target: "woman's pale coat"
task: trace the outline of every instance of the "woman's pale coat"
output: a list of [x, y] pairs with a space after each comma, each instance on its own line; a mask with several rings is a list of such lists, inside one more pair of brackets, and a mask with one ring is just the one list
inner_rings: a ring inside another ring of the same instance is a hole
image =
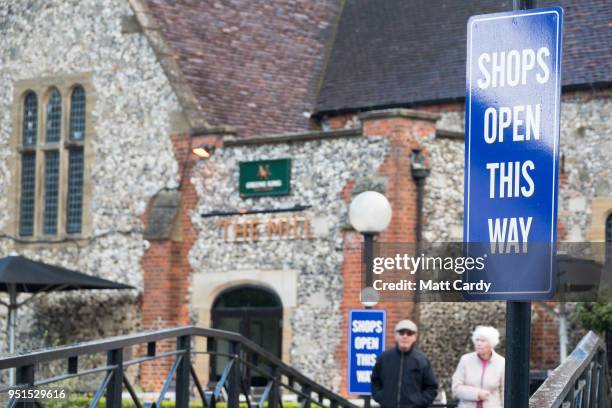
[[483, 375], [482, 372], [482, 364], [476, 352], [469, 353], [462, 356], [455, 372], [452, 378], [452, 390], [454, 398], [459, 399], [460, 401], [458, 408], [475, 408], [477, 404], [479, 391], [482, 389], [490, 391], [490, 396], [487, 400], [483, 401], [483, 408], [503, 408], [505, 359], [501, 356], [493, 351], [492, 355]]

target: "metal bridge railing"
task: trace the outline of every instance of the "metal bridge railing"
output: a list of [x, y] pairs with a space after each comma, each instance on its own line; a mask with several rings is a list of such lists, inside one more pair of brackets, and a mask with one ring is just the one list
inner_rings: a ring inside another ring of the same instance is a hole
[[[253, 342], [236, 333], [190, 326], [111, 338], [28, 353], [23, 355], [0, 358], [0, 370], [16, 369], [16, 386], [0, 388], [0, 394], [15, 390], [29, 389], [95, 373], [104, 373], [103, 379], [92, 398], [89, 408], [96, 407], [104, 395], [106, 399], [106, 408], [121, 408], [123, 389], [127, 391], [137, 408], [156, 408], [160, 406], [174, 378], [175, 408], [188, 408], [191, 390], [195, 390], [204, 407], [214, 408], [223, 395], [229, 408], [239, 407], [241, 393], [248, 407], [262, 407], [266, 401], [269, 408], [282, 406], [280, 390], [284, 389], [297, 395], [302, 407], [320, 406], [357, 408], [351, 402], [305, 376]], [[142, 403], [124, 372], [127, 367], [162, 358], [174, 357], [174, 361], [166, 377], [156, 402]], [[211, 392], [203, 388], [192, 364], [192, 354], [224, 355], [229, 361], [223, 368], [221, 377]], [[65, 373], [49, 378], [36, 378], [36, 364], [67, 360], [67, 369]], [[250, 381], [248, 374], [253, 371], [268, 381], [257, 404], [250, 401], [249, 396]], [[106, 353], [106, 365], [79, 371], [79, 359], [97, 353]], [[146, 355], [128, 360], [124, 359], [124, 349], [138, 345], [146, 346]], [[7, 408], [31, 408], [44, 406], [38, 401], [18, 401], [14, 397], [8, 401]], [[176, 351], [156, 353], [156, 343], [176, 339]], [[206, 337], [207, 350], [199, 351], [192, 349], [196, 337]], [[230, 344], [229, 353], [216, 352], [219, 341], [226, 341]]]
[[565, 362], [555, 369], [530, 399], [529, 404], [530, 408], [592, 408], [608, 408], [612, 406], [610, 398], [610, 381], [604, 342], [594, 332], [589, 332], [581, 341]]

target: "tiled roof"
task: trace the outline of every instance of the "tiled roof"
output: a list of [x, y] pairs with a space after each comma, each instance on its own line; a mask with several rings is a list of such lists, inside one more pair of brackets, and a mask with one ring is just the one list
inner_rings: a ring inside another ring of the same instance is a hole
[[339, 2], [335, 0], [172, 0], [145, 0], [161, 28], [161, 33], [175, 55], [186, 82], [190, 86], [204, 113], [206, 121], [212, 126], [226, 125], [236, 128], [240, 136], [244, 136], [308, 130], [312, 126], [308, 115], [314, 108], [321, 70], [339, 9]]
[[[454, 0], [347, 0], [343, 9], [332, 50], [318, 98], [316, 110], [320, 113], [326, 112], [398, 106], [407, 106], [464, 98], [465, 86], [466, 25], [470, 15], [512, 10], [512, 0], [486, 0], [476, 1]], [[559, 2], [539, 1], [538, 6], [562, 5], [565, 12], [563, 82], [564, 86], [597, 85], [609, 85], [612, 81], [612, 9], [608, 0], [564, 0]]]

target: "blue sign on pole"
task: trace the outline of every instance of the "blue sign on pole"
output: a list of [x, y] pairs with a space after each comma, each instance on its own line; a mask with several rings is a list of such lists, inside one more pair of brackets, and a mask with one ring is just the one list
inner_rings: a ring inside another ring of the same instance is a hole
[[349, 311], [348, 356], [348, 392], [363, 395], [371, 395], [371, 374], [377, 358], [384, 351], [385, 343], [386, 321], [386, 314], [384, 310], [359, 309], [355, 309]]
[[555, 290], [558, 164], [563, 9], [557, 7], [474, 16], [468, 21], [467, 57], [464, 228], [467, 256], [484, 256], [484, 269], [465, 272], [464, 281], [475, 284], [483, 281], [492, 285], [486, 290], [474, 288], [465, 292], [466, 298], [476, 300], [538, 300], [552, 298]]

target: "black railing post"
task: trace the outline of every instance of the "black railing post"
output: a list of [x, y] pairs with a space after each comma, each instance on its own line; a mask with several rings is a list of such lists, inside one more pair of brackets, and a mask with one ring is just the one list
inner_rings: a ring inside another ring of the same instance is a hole
[[116, 366], [111, 370], [112, 375], [106, 389], [106, 408], [121, 408], [122, 404], [123, 367], [123, 349], [116, 349], [107, 351], [107, 365], [112, 366]]
[[189, 402], [189, 386], [190, 378], [189, 378], [191, 363], [190, 359], [191, 347], [191, 336], [182, 336], [177, 338], [177, 350], [184, 351], [184, 353], [176, 356], [181, 359], [176, 370], [176, 388], [175, 392], [176, 398], [176, 408], [188, 408]]
[[607, 359], [604, 349], [600, 351], [594, 359], [597, 363], [599, 370], [596, 399], [597, 397], [597, 407], [604, 407], [608, 405], [611, 397], [608, 394], [610, 386], [608, 374]]
[[272, 367], [271, 370], [272, 379], [273, 383], [271, 389], [268, 400], [268, 408], [276, 408], [279, 406], [280, 398], [280, 371], [278, 367]]
[[306, 408], [310, 408], [311, 406], [311, 402], [310, 398], [311, 392], [310, 387], [307, 385], [305, 385], [301, 387], [301, 391], [307, 396], [304, 398], [303, 404], [301, 404], [301, 407]]
[[235, 357], [234, 363], [231, 368], [229, 376], [228, 389], [228, 399], [227, 404], [228, 408], [239, 408], [240, 383], [241, 379], [240, 362], [240, 343], [236, 342], [230, 342], [231, 352]]
[[[34, 365], [25, 365], [27, 366], [16, 367], [16, 385], [26, 385], [29, 387], [33, 387], [34, 383], [34, 373], [35, 369]], [[31, 400], [24, 402], [17, 402], [15, 405], [16, 408], [35, 408], [34, 402]]]

